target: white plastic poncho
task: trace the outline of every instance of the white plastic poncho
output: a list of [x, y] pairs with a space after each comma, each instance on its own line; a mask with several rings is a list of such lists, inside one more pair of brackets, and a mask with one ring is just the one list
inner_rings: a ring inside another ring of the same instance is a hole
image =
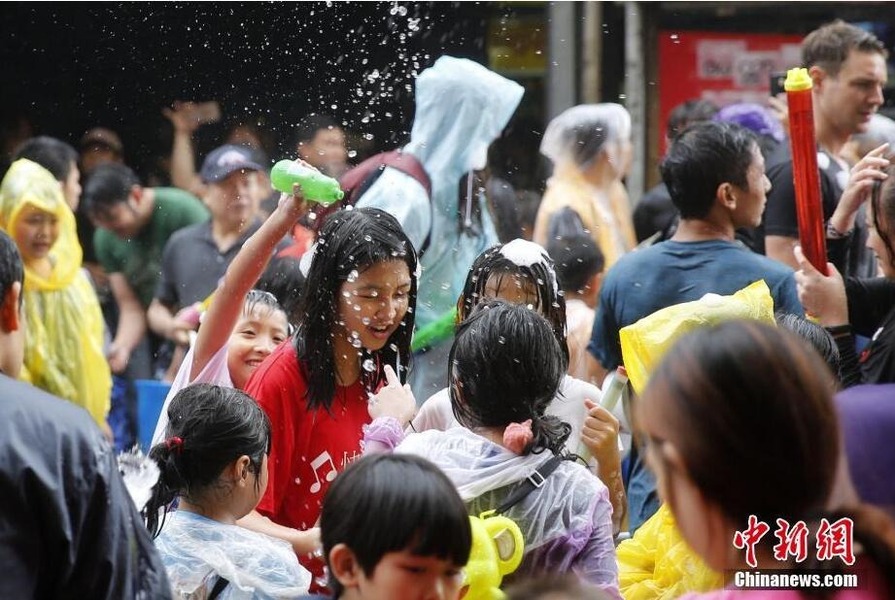
[[[504, 514], [519, 525], [525, 541], [524, 560], [513, 576], [535, 576], [539, 574], [570, 572], [618, 597], [617, 570], [611, 518], [612, 509], [606, 486], [583, 466], [569, 461], [564, 461], [546, 479], [541, 487], [534, 490]], [[527, 477], [551, 458], [549, 453], [520, 456], [462, 427], [455, 427], [444, 431], [429, 431], [408, 435], [394, 451], [422, 456], [437, 464], [455, 485], [471, 514], [477, 514], [497, 507], [509, 493], [512, 485]]]
[[577, 105], [566, 110], [552, 120], [546, 129], [539, 151], [558, 167], [570, 163], [581, 169], [586, 168], [602, 151], [615, 152], [617, 143], [631, 136], [631, 117], [622, 105], [611, 103]]
[[636, 242], [631, 215], [631, 209], [621, 178], [596, 187], [584, 174], [604, 152], [611, 164], [615, 164], [619, 174], [626, 170], [623, 142], [631, 137], [631, 117], [621, 105], [611, 103], [579, 105], [566, 110], [551, 121], [546, 130], [539, 150], [554, 163], [554, 171], [548, 181], [536, 219], [533, 235], [533, 241], [547, 246], [551, 218], [565, 206], [574, 210], [604, 255], [607, 270], [623, 255], [633, 248]]
[[229, 582], [218, 600], [279, 599], [295, 598], [307, 593], [312, 575], [300, 565], [289, 543], [234, 525], [225, 524], [182, 510], [169, 514], [155, 543], [167, 571], [175, 598], [202, 599], [212, 589], [219, 577], [226, 578]]

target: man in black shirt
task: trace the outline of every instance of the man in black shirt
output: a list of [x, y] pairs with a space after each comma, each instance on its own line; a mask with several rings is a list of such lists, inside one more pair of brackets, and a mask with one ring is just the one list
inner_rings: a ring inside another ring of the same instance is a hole
[[[811, 32], [802, 43], [802, 63], [808, 67], [812, 82], [815, 135], [817, 144], [823, 209], [829, 258], [844, 276], [873, 276], [876, 272], [876, 263], [872, 253], [866, 249], [866, 228], [860, 214], [856, 223], [840, 229], [843, 224], [830, 221], [849, 179], [848, 167], [839, 155], [850, 135], [866, 131], [871, 117], [883, 103], [882, 88], [887, 81], [886, 51], [882, 43], [872, 34], [842, 21], [836, 21]], [[772, 184], [763, 221], [765, 254], [798, 270], [792, 247], [799, 241], [791, 158], [788, 145], [784, 144], [768, 161], [767, 174]]]
[[0, 537], [0, 565], [4, 565], [0, 583], [0, 598], [89, 598], [93, 599], [172, 598], [168, 580], [160, 559], [119, 474], [114, 452], [85, 410], [14, 379], [22, 368], [25, 332], [21, 309], [23, 266], [16, 246], [6, 233], [0, 232], [0, 399]]

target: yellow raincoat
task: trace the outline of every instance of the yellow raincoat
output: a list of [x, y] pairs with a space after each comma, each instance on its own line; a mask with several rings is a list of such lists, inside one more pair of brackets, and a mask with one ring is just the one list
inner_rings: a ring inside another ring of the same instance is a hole
[[723, 575], [712, 570], [690, 549], [677, 528], [673, 515], [666, 504], [662, 504], [656, 513], [639, 528], [631, 539], [623, 541], [617, 548], [617, 557], [619, 572], [619, 588], [624, 600], [670, 600], [689, 592], [703, 592], [724, 587]]
[[78, 241], [74, 215], [64, 200], [60, 185], [47, 170], [32, 161], [22, 159], [13, 163], [0, 185], [0, 227], [14, 238], [15, 226], [23, 207], [28, 204], [57, 216], [60, 235], [48, 254], [53, 265], [51, 277], [44, 279], [30, 269], [25, 256], [24, 309], [26, 326], [24, 367], [20, 377], [38, 387], [85, 408], [99, 425], [104, 423], [110, 406], [111, 374], [103, 349], [104, 339], [104, 321], [96, 294], [81, 265], [83, 253]]
[[591, 235], [604, 257], [607, 271], [622, 255], [636, 247], [636, 236], [634, 231], [630, 205], [627, 200], [627, 194], [621, 184], [614, 183], [606, 193], [599, 191], [586, 181], [579, 171], [571, 165], [562, 165], [557, 168], [549, 180], [535, 221], [534, 241], [546, 247], [549, 223], [552, 216], [564, 207], [570, 207], [576, 212]]
[[[703, 592], [724, 587], [723, 575], [710, 569], [683, 539], [669, 507], [663, 503], [655, 514], [638, 529], [633, 538], [622, 542], [617, 549], [620, 591], [625, 600], [655, 600], [676, 598], [688, 592]], [[625, 366], [635, 392], [642, 393], [650, 375], [676, 340], [687, 333], [702, 327], [733, 319], [751, 319], [775, 325], [772, 296], [767, 285], [762, 279], [728, 296], [709, 294], [696, 301], [678, 304], [660, 310], [621, 330], [620, 338]]]

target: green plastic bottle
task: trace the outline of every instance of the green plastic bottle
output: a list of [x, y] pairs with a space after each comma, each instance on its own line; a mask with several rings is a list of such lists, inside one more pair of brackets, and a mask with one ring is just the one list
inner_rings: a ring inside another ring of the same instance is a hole
[[343, 198], [344, 192], [340, 189], [338, 181], [315, 170], [304, 166], [292, 160], [280, 160], [273, 167], [270, 174], [271, 182], [274, 188], [283, 193], [292, 194], [294, 184], [299, 184], [305, 199], [324, 205], [329, 205], [339, 201]]

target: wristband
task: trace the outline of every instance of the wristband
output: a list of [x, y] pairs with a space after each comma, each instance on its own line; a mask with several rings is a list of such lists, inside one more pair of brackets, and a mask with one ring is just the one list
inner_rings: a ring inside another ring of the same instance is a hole
[[827, 239], [841, 239], [849, 237], [853, 233], [854, 229], [853, 227], [845, 232], [841, 232], [834, 227], [829, 220], [826, 224], [825, 232]]
[[850, 335], [852, 332], [852, 328], [850, 324], [846, 323], [846, 324], [837, 325], [833, 326], [825, 327], [826, 331], [833, 337], [838, 337], [846, 335]]

